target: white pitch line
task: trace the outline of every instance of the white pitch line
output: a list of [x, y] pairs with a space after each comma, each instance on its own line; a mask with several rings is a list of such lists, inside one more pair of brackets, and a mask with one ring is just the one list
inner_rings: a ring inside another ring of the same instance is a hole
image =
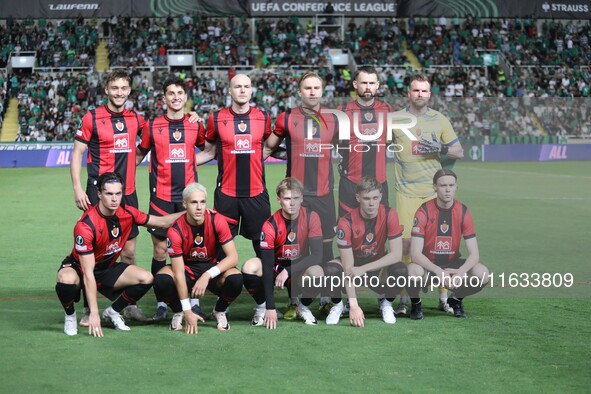
[[551, 177], [567, 178], [586, 179], [591, 180], [591, 177], [585, 176], [574, 175], [560, 174], [553, 174], [533, 172], [520, 171], [508, 170], [488, 169], [480, 168], [468, 167], [462, 166], [460, 170], [469, 170], [483, 172], [505, 173], [509, 174], [522, 175], [532, 176], [532, 175], [536, 176]]

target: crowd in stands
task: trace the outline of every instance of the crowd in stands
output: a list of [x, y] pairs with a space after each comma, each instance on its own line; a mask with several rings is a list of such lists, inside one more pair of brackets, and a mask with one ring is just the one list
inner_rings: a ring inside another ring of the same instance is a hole
[[9, 20], [5, 26], [0, 24], [0, 68], [5, 68], [11, 53], [18, 54], [22, 52], [35, 51], [37, 59], [37, 67], [82, 67], [87, 68], [93, 66], [95, 62], [95, 53], [98, 42], [99, 36], [95, 21], [86, 21], [82, 18], [76, 19], [54, 20], [41, 19], [36, 21], [29, 19], [20, 22]]
[[[180, 18], [140, 19], [114, 17], [103, 21], [78, 19], [64, 20], [12, 21], [5, 26], [0, 25], [0, 62], [6, 62], [9, 52], [35, 50], [40, 66], [85, 66], [85, 72], [71, 72], [0, 75], [0, 98], [9, 94], [19, 98], [20, 140], [70, 141], [84, 112], [103, 103], [104, 97], [99, 74], [93, 70], [95, 46], [99, 38], [108, 39], [110, 66], [124, 66], [132, 70], [134, 92], [127, 105], [148, 118], [159, 117], [165, 110], [162, 100], [162, 85], [169, 73], [158, 67], [166, 65], [166, 54], [169, 49], [195, 48], [197, 65], [225, 65], [230, 67], [227, 76], [199, 70], [195, 73], [176, 71], [186, 80], [193, 108], [202, 115], [228, 105], [228, 81], [236, 72], [234, 65], [258, 65], [263, 67], [252, 74], [254, 104], [270, 111], [273, 118], [284, 109], [297, 104], [294, 70], [311, 66], [326, 80], [325, 100], [328, 107], [351, 97], [351, 71], [346, 68], [331, 68], [326, 48], [344, 48], [350, 50], [358, 64], [376, 64], [382, 83], [378, 94], [397, 108], [403, 107], [407, 87], [413, 71], [404, 53], [406, 43], [431, 76], [433, 97], [432, 106], [449, 114], [460, 135], [466, 138], [500, 135], [535, 135], [544, 132], [588, 136], [591, 113], [588, 100], [573, 101], [568, 98], [589, 98], [591, 52], [588, 41], [591, 33], [589, 22], [560, 23], [546, 20], [538, 32], [536, 20], [503, 20], [481, 21], [477, 18], [428, 19], [348, 21], [345, 31], [345, 40], [341, 40], [337, 30], [324, 26], [305, 25], [295, 17], [287, 19], [256, 19], [254, 27], [256, 45], [251, 45], [251, 26], [242, 18], [203, 18], [193, 15]], [[500, 67], [481, 67], [482, 58], [475, 49], [501, 50], [513, 72], [506, 72]], [[8, 102], [0, 100], [0, 123]], [[499, 117], [500, 110], [512, 115]], [[548, 105], [550, 98], [560, 98]], [[569, 121], [557, 126], [564, 118]]]
[[203, 18], [195, 15], [184, 17], [177, 21], [172, 18], [145, 18], [141, 19], [123, 18], [111, 18], [109, 28], [105, 27], [104, 33], [108, 35], [109, 58], [111, 66], [167, 66], [166, 54], [169, 49], [195, 49], [196, 65], [227, 65], [246, 64], [255, 65], [257, 53], [250, 47], [250, 27], [244, 20], [237, 18]]

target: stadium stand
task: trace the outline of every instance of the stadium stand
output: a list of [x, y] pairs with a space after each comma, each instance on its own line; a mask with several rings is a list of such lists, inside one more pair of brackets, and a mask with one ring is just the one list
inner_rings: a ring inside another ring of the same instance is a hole
[[[228, 80], [239, 69], [250, 71], [254, 87], [253, 102], [269, 110], [273, 117], [296, 102], [295, 74], [310, 68], [317, 69], [327, 82], [325, 93], [326, 105], [333, 105], [351, 95], [350, 78], [356, 66], [366, 64], [376, 65], [383, 85], [379, 94], [397, 108], [403, 107], [409, 78], [418, 71], [429, 74], [432, 81], [432, 106], [449, 114], [461, 137], [477, 142], [543, 142], [546, 137], [576, 136], [589, 139], [589, 95], [591, 52], [589, 47], [590, 25], [588, 21], [571, 21], [503, 19], [485, 20], [469, 17], [465, 19], [428, 18], [347, 20], [343, 36], [328, 28], [297, 17], [256, 19], [253, 26], [241, 18], [207, 18], [193, 15], [180, 18], [132, 18], [44, 20], [15, 20], [10, 26], [0, 25], [0, 69], [5, 69], [11, 56], [24, 51], [36, 51], [37, 68], [32, 72], [0, 71], [0, 120], [3, 140], [40, 141], [70, 141], [85, 110], [104, 103], [101, 74], [112, 67], [125, 67], [132, 71], [134, 91], [127, 106], [150, 118], [163, 114], [162, 83], [171, 72], [187, 79], [192, 108], [202, 115], [227, 105]], [[195, 66], [192, 70], [168, 68], [165, 57], [170, 49], [195, 48]], [[334, 67], [328, 52], [336, 48], [349, 52], [353, 58], [348, 67]], [[500, 59], [497, 66], [484, 66], [484, 53], [493, 53]], [[510, 116], [498, 117], [498, 111], [508, 112]]]

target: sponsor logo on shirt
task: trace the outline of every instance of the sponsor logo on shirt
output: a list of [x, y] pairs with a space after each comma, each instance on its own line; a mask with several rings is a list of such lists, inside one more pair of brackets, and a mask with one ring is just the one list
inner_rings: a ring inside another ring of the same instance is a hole
[[281, 258], [287, 260], [293, 260], [299, 257], [300, 255], [300, 248], [299, 244], [293, 244], [289, 245], [283, 245], [282, 247]]
[[129, 141], [129, 134], [127, 133], [123, 133], [121, 134], [115, 134], [114, 137], [114, 149], [109, 152], [111, 153], [127, 153], [131, 152]]
[[189, 162], [189, 161], [186, 157], [186, 149], [185, 144], [170, 144], [169, 147], [169, 159], [166, 160], [166, 163], [182, 163]]
[[231, 151], [231, 154], [251, 154], [256, 152], [252, 148], [252, 135], [234, 135], [234, 150]]
[[194, 247], [196, 248], [191, 248], [190, 253], [190, 259], [194, 261], [195, 260], [207, 260], [208, 258], [207, 247]]
[[322, 143], [320, 138], [313, 138], [309, 139], [304, 139], [304, 152], [299, 156], [304, 157], [324, 157], [324, 154], [322, 152], [322, 146], [321, 148]]
[[448, 236], [437, 236], [435, 239], [435, 250], [432, 252], [435, 254], [454, 254], [453, 249], [452, 241], [452, 237]]

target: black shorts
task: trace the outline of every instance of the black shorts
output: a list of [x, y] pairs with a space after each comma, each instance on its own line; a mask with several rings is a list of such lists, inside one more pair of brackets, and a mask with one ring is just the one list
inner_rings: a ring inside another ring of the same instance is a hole
[[263, 223], [271, 216], [270, 207], [269, 196], [266, 190], [257, 196], [253, 197], [233, 197], [226, 195], [216, 188], [214, 196], [214, 207], [216, 211], [225, 216], [233, 237], [239, 234], [250, 240], [259, 240]]
[[[151, 195], [150, 199], [149, 214], [156, 216], [163, 216], [179, 212], [184, 211], [183, 202], [170, 202], [160, 199], [153, 195]], [[147, 231], [155, 237], [161, 240], [166, 240], [167, 234], [167, 229], [153, 228], [147, 228]]]
[[[129, 266], [127, 263], [117, 263], [112, 266], [104, 270], [100, 271], [95, 270], [94, 273], [98, 293], [99, 292], [112, 301], [119, 297], [124, 288], [116, 290], [113, 288], [118, 279]], [[75, 260], [72, 256], [67, 256], [62, 262], [58, 271], [65, 268], [74, 268], [80, 279], [81, 287], [84, 287], [83, 275], [80, 263]]]
[[[347, 178], [342, 175], [339, 182], [339, 217], [343, 217], [345, 215], [350, 211], [358, 207], [359, 205], [356, 199], [356, 184], [355, 184]], [[381, 203], [388, 207], [389, 207], [389, 201], [388, 185], [387, 181], [382, 184], [382, 196]]]
[[333, 193], [329, 193], [328, 195], [322, 197], [310, 196], [304, 196], [304, 201], [303, 205], [316, 212], [320, 217], [322, 229], [323, 239], [332, 239], [335, 235], [336, 221], [335, 202]]
[[[187, 287], [190, 295], [193, 287], [199, 278], [209, 269], [214, 266], [210, 263], [194, 263], [185, 266], [191, 270], [192, 275], [185, 269], [185, 276]], [[219, 280], [221, 277], [221, 275], [210, 279], [207, 288], [209, 291], [216, 295], [219, 295], [220, 289], [218, 285]]]
[[[98, 204], [98, 190], [96, 180], [89, 178], [87, 184], [86, 192], [92, 205]], [[131, 206], [135, 208], [139, 208], [137, 194], [135, 191], [129, 195], [124, 195], [122, 199], [122, 204]], [[135, 223], [132, 225], [132, 229], [128, 239], [130, 240], [135, 238], [139, 235], [139, 231], [138, 227]]]
[[465, 263], [466, 259], [459, 258], [454, 260], [453, 260], [442, 266], [440, 267], [443, 269], [449, 268], [454, 269], [458, 269]]

